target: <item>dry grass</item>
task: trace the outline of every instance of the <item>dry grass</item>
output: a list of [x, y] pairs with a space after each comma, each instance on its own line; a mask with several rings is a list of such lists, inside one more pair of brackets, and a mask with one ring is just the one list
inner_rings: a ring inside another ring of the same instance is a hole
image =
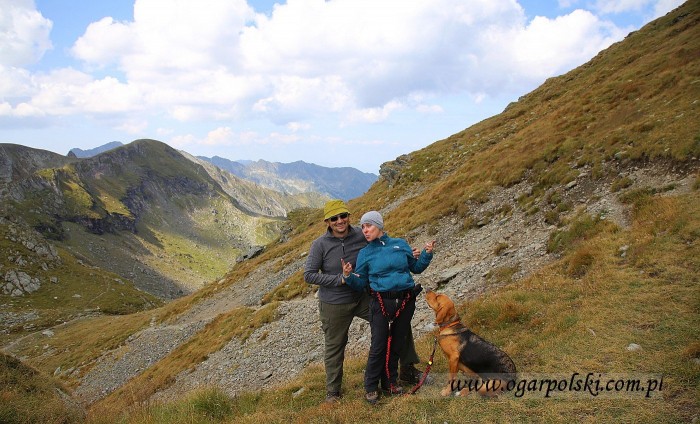
[[221, 349], [234, 337], [244, 341], [259, 327], [276, 319], [276, 310], [278, 303], [274, 302], [258, 310], [245, 307], [237, 308], [218, 316], [193, 337], [141, 374], [128, 381], [125, 385], [93, 405], [91, 413], [95, 416], [113, 416], [132, 405], [146, 401], [151, 395], [166, 388], [172, 384], [179, 373], [195, 366], [205, 360], [208, 355]]
[[[202, 422], [241, 423], [371, 422], [394, 423], [410, 421], [420, 423], [464, 422], [469, 417], [479, 417], [479, 422], [688, 422], [700, 413], [697, 402], [700, 384], [700, 372], [695, 361], [700, 351], [697, 329], [700, 325], [698, 286], [700, 271], [700, 217], [695, 213], [700, 205], [700, 193], [694, 192], [687, 196], [646, 198], [636, 204], [632, 229], [627, 230], [605, 225], [562, 247], [562, 258], [525, 280], [514, 282], [482, 298], [458, 305], [462, 320], [472, 329], [508, 352], [522, 373], [556, 375], [588, 372], [633, 375], [663, 374], [663, 397], [654, 399], [604, 399], [586, 395], [558, 400], [505, 396], [498, 399], [462, 398], [443, 398], [434, 393], [434, 386], [426, 386], [414, 397], [384, 399], [374, 408], [363, 401], [362, 377], [365, 358], [349, 359], [346, 364], [343, 401], [337, 406], [323, 406], [324, 374], [321, 366], [311, 366], [296, 381], [275, 390], [244, 394], [231, 398], [220, 394], [210, 395], [226, 404], [214, 411], [226, 410], [218, 418], [207, 421], [199, 414], [189, 422], [180, 415], [174, 421], [163, 410], [189, 411], [192, 400], [163, 405], [150, 405], [120, 416], [128, 423]], [[433, 338], [426, 337], [416, 342], [420, 357], [428, 358]], [[436, 378], [447, 370], [445, 360], [438, 351], [433, 369]], [[584, 256], [586, 273], [572, 275], [571, 264], [581, 262]], [[630, 352], [626, 348], [631, 343], [642, 345], [642, 351]], [[619, 248], [624, 245], [630, 246], [625, 257], [621, 256]]]
[[[503, 113], [409, 155], [405, 165], [393, 182], [379, 181], [356, 205], [359, 210], [381, 209], [406, 193], [421, 189], [384, 217], [393, 234], [400, 236], [437, 218], [456, 213], [466, 217], [471, 205], [483, 202], [494, 185], [507, 187], [525, 179], [530, 180], [536, 193], [567, 183], [585, 170], [594, 178], [615, 181], [615, 189], [624, 188], [626, 180], [612, 173], [610, 164], [625, 166], [652, 160], [676, 162], [681, 166], [700, 156], [700, 109], [693, 106], [699, 91], [700, 63], [696, 52], [700, 51], [700, 37], [697, 30], [697, 5], [687, 4], [684, 18], [667, 16], [600, 54], [588, 64], [559, 77], [550, 79], [537, 89], [509, 106]], [[653, 54], [638, 54], [653, 45]]]
[[[131, 335], [148, 325], [152, 316], [150, 312], [144, 312], [128, 315], [114, 316], [86, 317], [72, 321], [69, 325], [54, 327], [54, 336], [49, 339], [40, 333], [36, 333], [21, 340], [12, 350], [30, 358], [26, 362], [48, 375], [58, 374], [71, 386], [77, 384], [77, 378], [89, 370], [94, 360], [105, 352], [118, 347]], [[74, 375], [69, 371], [73, 369], [79, 369], [79, 376]]]
[[19, 360], [0, 352], [0, 423], [40, 423], [53, 424], [79, 422], [84, 419], [84, 411], [75, 404], [67, 404], [65, 400], [69, 391], [54, 380], [47, 377], [37, 370], [22, 363]]
[[301, 296], [305, 296], [317, 290], [317, 286], [313, 286], [306, 283], [303, 276], [303, 270], [299, 270], [282, 282], [274, 289], [263, 296], [261, 303], [266, 304], [272, 301], [278, 301], [289, 300]]

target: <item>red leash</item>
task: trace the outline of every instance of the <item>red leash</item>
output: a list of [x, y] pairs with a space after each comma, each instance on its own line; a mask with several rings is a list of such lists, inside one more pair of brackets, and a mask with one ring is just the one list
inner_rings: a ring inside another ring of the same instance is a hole
[[433, 360], [437, 345], [438, 341], [437, 336], [434, 340], [433, 348], [429, 358], [428, 363], [424, 372], [419, 381], [407, 394], [414, 394], [424, 383], [431, 368], [433, 364]]
[[[395, 313], [394, 317], [390, 317], [384, 306], [383, 300], [379, 292], [375, 292], [379, 303], [382, 314], [389, 319], [389, 335], [387, 341], [387, 348], [385, 362], [385, 370], [387, 378], [390, 381], [389, 362], [392, 337], [391, 332], [393, 322], [400, 314], [404, 310], [406, 303], [410, 298], [410, 294], [408, 292], [400, 307]], [[419, 381], [406, 395], [415, 394], [424, 383], [432, 367], [435, 353], [438, 341], [437, 336], [434, 340], [433, 348], [428, 361], [428, 364]], [[390, 383], [390, 391], [393, 395], [394, 389], [393, 383]]]
[[391, 394], [395, 393], [394, 392], [394, 386], [392, 382], [391, 384], [389, 365], [390, 353], [392, 337], [392, 326], [393, 322], [400, 314], [404, 310], [406, 303], [410, 298], [410, 293], [406, 293], [406, 295], [401, 305], [397, 310], [393, 317], [389, 317], [389, 315], [386, 311], [380, 292], [375, 292], [379, 303], [382, 314], [389, 320], [388, 336], [387, 343], [386, 355], [385, 360], [385, 372], [390, 385], [389, 389]]

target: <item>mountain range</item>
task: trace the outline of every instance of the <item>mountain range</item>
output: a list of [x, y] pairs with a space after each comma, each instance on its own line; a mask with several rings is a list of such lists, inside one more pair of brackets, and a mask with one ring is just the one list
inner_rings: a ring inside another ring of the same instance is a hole
[[[650, 400], [642, 392], [596, 393], [569, 390], [559, 398], [504, 396], [498, 399], [442, 398], [440, 394], [447, 368], [438, 348], [433, 363], [434, 315], [420, 295], [412, 323], [418, 354], [432, 366], [431, 379], [415, 397], [383, 398], [377, 406], [363, 404], [363, 373], [369, 341], [369, 325], [361, 319], [352, 324], [346, 355], [343, 401], [333, 406], [321, 405], [324, 398], [323, 346], [314, 287], [304, 283], [302, 271], [311, 242], [326, 230], [319, 202], [278, 217], [253, 201], [246, 204], [230, 195], [206, 167], [157, 142], [141, 140], [83, 161], [42, 153], [32, 156], [25, 169], [1, 162], [3, 209], [1, 224], [5, 280], [40, 278], [41, 288], [15, 296], [2, 294], [3, 349], [8, 369], [32, 370], [53, 383], [43, 394], [27, 394], [22, 385], [8, 382], [2, 394], [17, 414], [37, 416], [47, 410], [34, 405], [51, 404], [53, 417], [70, 416], [74, 404], [93, 422], [115, 421], [212, 420], [219, 422], [467, 422], [691, 422], [700, 416], [697, 401], [700, 352], [698, 303], [700, 262], [700, 2], [690, 1], [603, 51], [586, 64], [546, 82], [490, 118], [382, 165], [379, 178], [364, 195], [347, 202], [353, 216], [372, 209], [382, 213], [387, 231], [417, 247], [437, 239], [434, 261], [415, 281], [451, 297], [464, 324], [510, 354], [521, 375], [541, 384], [589, 375], [600, 381], [663, 378], [662, 396]], [[270, 242], [241, 259], [217, 278], [186, 295], [167, 301], [132, 288], [132, 280], [106, 273], [92, 261], [105, 254], [105, 245], [117, 243], [143, 253], [139, 258], [176, 258], [165, 269], [220, 252], [217, 244], [240, 248], [256, 245], [249, 239], [230, 241], [215, 231], [237, 225], [266, 229]], [[26, 158], [28, 152], [3, 144], [2, 157]], [[95, 253], [86, 257], [78, 245], [89, 246]]]
[[[262, 186], [287, 194], [295, 194], [315, 192], [329, 197], [347, 200], [363, 195], [377, 179], [377, 175], [370, 173], [366, 173], [350, 167], [329, 168], [302, 161], [289, 163], [269, 162], [264, 160], [252, 161], [235, 161], [217, 156], [209, 157], [199, 156], [198, 159], [208, 162], [243, 179], [254, 182]], [[90, 157], [124, 145], [120, 142], [115, 141], [86, 151], [75, 147], [69, 151], [68, 156], [81, 158]]]
[[[282, 235], [286, 216], [292, 209], [321, 206], [328, 197], [312, 192], [287, 195], [242, 179], [155, 140], [138, 140], [86, 158], [67, 157], [18, 145], [0, 144], [2, 185], [3, 214], [13, 225], [26, 226], [95, 267], [115, 273], [150, 294], [169, 299], [189, 292], [222, 275], [238, 262]], [[24, 273], [35, 279], [51, 279], [31, 273]]]
[[268, 162], [264, 160], [237, 162], [216, 156], [210, 158], [200, 157], [205, 160], [244, 179], [252, 181], [269, 188], [285, 193], [292, 194], [308, 192], [318, 192], [337, 199], [348, 200], [363, 195], [377, 179], [377, 175], [363, 172], [351, 167], [329, 168], [301, 161], [289, 163]]

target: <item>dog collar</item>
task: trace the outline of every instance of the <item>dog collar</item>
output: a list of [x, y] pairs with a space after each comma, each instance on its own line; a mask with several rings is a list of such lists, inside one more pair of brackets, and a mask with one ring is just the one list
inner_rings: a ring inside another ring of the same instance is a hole
[[446, 329], [459, 323], [461, 321], [458, 319], [456, 319], [446, 324], [439, 324], [435, 323], [440, 327], [440, 330]]

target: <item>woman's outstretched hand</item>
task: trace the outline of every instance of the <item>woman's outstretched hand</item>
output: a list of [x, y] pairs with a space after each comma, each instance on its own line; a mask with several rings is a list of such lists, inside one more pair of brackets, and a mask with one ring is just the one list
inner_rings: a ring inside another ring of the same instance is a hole
[[425, 249], [427, 253], [432, 253], [435, 245], [436, 244], [436, 240], [433, 240], [425, 244]]

